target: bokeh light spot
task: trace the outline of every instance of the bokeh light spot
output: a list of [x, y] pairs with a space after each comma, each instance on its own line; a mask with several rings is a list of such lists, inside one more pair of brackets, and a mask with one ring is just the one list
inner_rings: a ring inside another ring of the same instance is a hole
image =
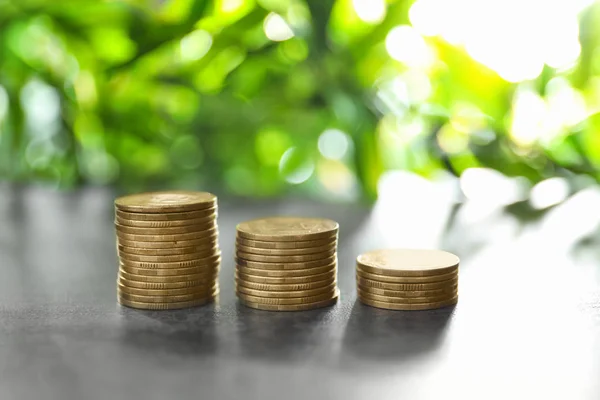
[[282, 156], [279, 163], [279, 171], [282, 177], [288, 182], [292, 184], [299, 184], [308, 180], [314, 172], [315, 167], [313, 161], [307, 157], [305, 153], [295, 147], [289, 147]]
[[285, 41], [295, 36], [292, 30], [285, 20], [278, 14], [272, 12], [268, 14], [264, 21], [263, 29], [267, 38], [273, 41]]
[[267, 129], [258, 133], [255, 140], [255, 148], [257, 156], [260, 162], [265, 165], [274, 166], [278, 165], [283, 154], [290, 147], [290, 141], [288, 135], [284, 132], [274, 129]]
[[386, 12], [386, 5], [385, 0], [352, 0], [352, 4], [355, 11], [359, 18], [365, 22], [373, 24], [376, 24], [380, 22], [385, 18]]
[[340, 130], [336, 129], [327, 129], [319, 136], [318, 143], [318, 147], [321, 154], [326, 158], [333, 160], [340, 160], [346, 155], [350, 146], [350, 139], [347, 134]]
[[190, 135], [185, 135], [175, 139], [171, 147], [171, 154], [173, 163], [185, 169], [194, 169], [200, 166], [203, 161], [203, 154], [201, 145], [199, 140], [197, 137]]
[[209, 52], [212, 42], [212, 36], [207, 32], [203, 30], [197, 30], [192, 32], [181, 39], [180, 44], [180, 52], [182, 61], [195, 61], [200, 59]]
[[420, 34], [413, 28], [407, 25], [401, 25], [392, 28], [386, 37], [385, 44], [387, 52], [392, 58], [405, 64], [408, 66], [418, 68], [426, 68], [432, 65], [435, 60], [433, 52]]
[[530, 204], [537, 209], [544, 209], [562, 202], [569, 196], [569, 184], [564, 178], [555, 177], [540, 182], [531, 189], [530, 200]]

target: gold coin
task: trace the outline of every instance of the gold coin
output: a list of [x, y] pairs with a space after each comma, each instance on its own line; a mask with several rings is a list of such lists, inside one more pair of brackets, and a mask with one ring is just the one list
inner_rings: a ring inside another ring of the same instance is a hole
[[215, 274], [219, 272], [220, 266], [200, 267], [195, 267], [179, 269], [174, 268], [168, 269], [144, 269], [128, 267], [120, 264], [121, 271], [132, 274], [150, 276], [177, 276], [195, 274]]
[[384, 290], [399, 291], [418, 291], [440, 289], [444, 289], [458, 284], [458, 276], [445, 281], [425, 283], [393, 283], [381, 282], [357, 276], [356, 278], [358, 285], [365, 287], [376, 288]]
[[285, 305], [302, 304], [311, 303], [328, 300], [335, 296], [337, 292], [337, 288], [332, 288], [328, 292], [318, 295], [305, 297], [283, 298], [274, 298], [253, 296], [249, 295], [236, 291], [237, 297], [247, 302], [258, 303], [272, 305]]
[[186, 247], [190, 247], [206, 245], [211, 244], [216, 245], [218, 241], [218, 235], [214, 235], [206, 238], [187, 240], [176, 241], [154, 242], [143, 242], [126, 240], [121, 238], [117, 237], [117, 243], [123, 246], [132, 248], [155, 249], [168, 249]]
[[270, 291], [256, 290], [245, 287], [241, 285], [236, 285], [236, 291], [243, 294], [255, 296], [259, 297], [276, 298], [288, 298], [307, 297], [319, 295], [329, 293], [337, 287], [335, 283], [325, 287], [307, 290], [289, 291]]
[[120, 277], [128, 281], [133, 281], [155, 283], [171, 283], [175, 282], [196, 281], [206, 281], [215, 280], [219, 277], [217, 273], [207, 273], [171, 276], [155, 276], [139, 275], [126, 272], [121, 269], [119, 272]]
[[249, 247], [264, 249], [300, 249], [324, 246], [328, 245], [335, 246], [337, 243], [337, 237], [315, 240], [301, 241], [281, 242], [252, 240], [237, 236], [236, 239], [236, 243]]
[[437, 289], [426, 290], [416, 291], [398, 291], [375, 288], [374, 287], [362, 286], [358, 283], [357, 288], [358, 290], [363, 292], [368, 293], [389, 297], [409, 298], [424, 297], [432, 297], [439, 296], [456, 293], [458, 288], [458, 285], [452, 285], [445, 288]]
[[164, 296], [185, 295], [197, 293], [207, 293], [211, 294], [213, 291], [218, 289], [218, 284], [212, 283], [201, 285], [192, 286], [184, 288], [166, 289], [144, 289], [127, 286], [119, 281], [117, 281], [118, 285], [118, 288], [121, 292], [135, 295], [152, 296]]
[[315, 275], [296, 277], [269, 277], [250, 275], [242, 273], [238, 271], [237, 276], [241, 279], [247, 282], [259, 283], [266, 284], [293, 284], [308, 283], [320, 281], [328, 279], [335, 279], [338, 271], [333, 271]]
[[337, 257], [334, 255], [325, 259], [306, 262], [301, 262], [271, 263], [257, 262], [245, 260], [237, 257], [235, 259], [237, 265], [255, 269], [274, 270], [286, 270], [310, 268], [314, 268], [324, 266], [337, 261]]
[[211, 286], [216, 284], [216, 279], [212, 278], [193, 281], [173, 282], [148, 282], [128, 280], [120, 275], [119, 276], [117, 281], [121, 284], [130, 288], [137, 288], [147, 290], [175, 290], [195, 287], [208, 285]]
[[167, 191], [163, 192], [153, 192], [136, 194], [120, 197], [115, 200], [115, 207], [120, 210], [131, 212], [144, 213], [158, 213], [181, 212], [200, 210], [215, 207], [217, 203], [217, 197], [211, 193], [203, 192], [181, 191]]
[[191, 301], [205, 298], [210, 297], [214, 297], [215, 292], [200, 293], [196, 293], [184, 295], [164, 296], [151, 296], [135, 295], [127, 293], [121, 292], [119, 289], [117, 292], [119, 298], [130, 301], [134, 301], [146, 303], [171, 303]]
[[201, 225], [189, 225], [174, 227], [150, 228], [130, 227], [132, 226], [121, 225], [116, 223], [115, 226], [116, 230], [123, 233], [145, 235], [171, 235], [187, 233], [202, 232], [208, 230], [217, 229], [217, 224], [215, 219], [214, 221]]
[[122, 305], [128, 307], [137, 309], [156, 310], [171, 310], [187, 308], [194, 307], [207, 304], [214, 301], [216, 299], [214, 297], [210, 297], [186, 302], [172, 303], [145, 303], [141, 302], [131, 301], [118, 297], [118, 302]]
[[194, 239], [199, 239], [212, 237], [214, 235], [218, 234], [217, 228], [204, 231], [180, 234], [170, 235], [144, 235], [130, 234], [124, 233], [117, 231], [116, 233], [118, 238], [131, 241], [150, 242], [163, 242], [182, 241]]
[[208, 266], [219, 263], [221, 262], [220, 253], [215, 255], [201, 259], [196, 259], [187, 261], [173, 262], [152, 262], [154, 263], [146, 262], [131, 261], [123, 259], [120, 259], [120, 263], [125, 266], [137, 268], [156, 269], [182, 268], [186, 268], [198, 266]]
[[167, 228], [185, 226], [191, 225], [202, 226], [209, 225], [216, 221], [216, 210], [214, 215], [210, 215], [205, 217], [179, 220], [159, 221], [154, 221], [134, 220], [123, 218], [116, 216], [115, 223], [124, 226], [128, 226], [140, 228]]
[[181, 221], [208, 217], [217, 215], [217, 207], [213, 207], [197, 211], [193, 211], [176, 213], [133, 213], [122, 211], [118, 209], [115, 209], [116, 217], [120, 219], [124, 219], [132, 221]]
[[255, 248], [242, 245], [238, 243], [236, 245], [236, 251], [245, 253], [261, 255], [272, 256], [282, 256], [305, 255], [309, 255], [321, 253], [326, 252], [335, 252], [336, 248], [335, 244], [333, 245], [327, 245], [319, 247], [308, 248], [288, 249], [267, 249]]
[[304, 283], [294, 284], [265, 284], [245, 281], [245, 280], [239, 278], [237, 272], [235, 274], [235, 281], [237, 285], [246, 287], [250, 289], [266, 291], [292, 291], [309, 290], [324, 287], [333, 284], [337, 283], [336, 278], [327, 279], [320, 281]]
[[206, 250], [215, 248], [215, 244], [204, 245], [206, 246], [185, 247], [165, 249], [154, 249], [138, 248], [119, 245], [117, 247], [118, 251], [130, 254], [160, 256], [170, 255], [187, 254], [201, 252]]
[[327, 219], [311, 218], [285, 217], [272, 217], [243, 222], [237, 225], [237, 235], [247, 239], [263, 241], [288, 241], [313, 240], [336, 237], [338, 230], [338, 223]]
[[337, 270], [337, 263], [333, 263], [326, 266], [308, 269], [294, 270], [286, 270], [282, 271], [272, 270], [268, 270], [254, 269], [246, 267], [241, 266], [237, 266], [237, 271], [242, 274], [249, 275], [267, 277], [295, 277], [316, 275], [328, 272]]
[[453, 293], [440, 295], [431, 297], [391, 297], [378, 295], [358, 290], [357, 293], [360, 298], [364, 298], [370, 300], [383, 302], [387, 303], [402, 304], [419, 304], [437, 302], [448, 300], [457, 296], [458, 294], [457, 292]]
[[458, 275], [456, 271], [445, 274], [436, 275], [432, 276], [415, 276], [411, 277], [397, 276], [389, 276], [369, 273], [361, 270], [361, 267], [357, 267], [356, 272], [357, 276], [367, 279], [376, 281], [394, 283], [419, 283], [436, 282], [445, 281], [457, 277]]
[[339, 297], [339, 290], [335, 296], [330, 299], [322, 301], [312, 303], [289, 305], [272, 305], [252, 302], [248, 301], [238, 298], [239, 302], [244, 305], [251, 308], [268, 311], [304, 311], [316, 309], [324, 307], [330, 306], [336, 303]]
[[256, 254], [247, 253], [237, 250], [235, 255], [239, 258], [244, 259], [249, 261], [273, 263], [303, 262], [319, 260], [325, 259], [332, 256], [336, 253], [336, 248], [319, 253], [299, 255], [277, 256], [260, 255]]
[[366, 305], [378, 308], [393, 310], [427, 310], [440, 308], [445, 307], [456, 304], [458, 300], [458, 296], [448, 300], [437, 302], [417, 304], [405, 304], [384, 302], [372, 300], [365, 298], [358, 298], [362, 303]]
[[438, 250], [406, 249], [388, 249], [372, 251], [362, 254], [357, 257], [357, 263], [363, 271], [375, 274], [394, 276], [404, 276], [417, 277], [446, 274], [452, 272], [457, 271], [459, 263], [459, 259], [456, 255], [443, 251]]
[[199, 252], [185, 254], [169, 255], [146, 256], [126, 253], [122, 251], [118, 251], [119, 258], [124, 259], [129, 261], [148, 262], [176, 262], [193, 260], [207, 258], [216, 255], [219, 251], [219, 247], [214, 247], [207, 250], [203, 250]]

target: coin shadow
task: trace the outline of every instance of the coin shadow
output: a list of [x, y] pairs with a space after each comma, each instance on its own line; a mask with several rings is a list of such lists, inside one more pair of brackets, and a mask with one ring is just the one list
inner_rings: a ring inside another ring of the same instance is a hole
[[237, 329], [241, 351], [248, 357], [271, 361], [282, 361], [291, 362], [309, 358], [321, 343], [320, 334], [324, 334], [326, 323], [330, 318], [333, 311], [331, 307], [327, 307], [308, 311], [282, 312], [259, 310], [247, 307], [236, 301]]
[[342, 341], [342, 355], [346, 354], [363, 359], [399, 361], [408, 361], [435, 351], [441, 347], [447, 329], [454, 313], [455, 306], [425, 311], [400, 311], [380, 309], [364, 305], [357, 299], [351, 310]]
[[190, 357], [213, 355], [218, 351], [218, 340], [215, 323], [216, 312], [214, 303], [204, 306], [180, 310], [158, 311], [138, 310], [117, 305], [120, 319], [120, 342], [127, 347], [135, 348], [140, 351], [156, 354], [161, 353], [173, 354]]

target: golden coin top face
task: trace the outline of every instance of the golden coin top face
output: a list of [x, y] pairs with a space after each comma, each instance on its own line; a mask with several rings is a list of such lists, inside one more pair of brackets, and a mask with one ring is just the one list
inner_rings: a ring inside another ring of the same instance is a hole
[[118, 209], [137, 212], [168, 212], [169, 210], [176, 211], [195, 209], [212, 206], [216, 200], [216, 196], [210, 193], [204, 192], [182, 191], [170, 191], [166, 192], [155, 192], [135, 194], [121, 197], [115, 200], [115, 205]]
[[459, 258], [455, 255], [451, 253], [439, 250], [409, 249], [385, 249], [383, 250], [377, 250], [361, 254], [357, 259], [357, 263], [370, 267], [393, 271], [429, 271], [442, 270], [451, 267], [456, 267], [459, 263]]
[[240, 233], [250, 235], [257, 238], [263, 236], [268, 237], [275, 236], [283, 238], [290, 236], [296, 236], [311, 235], [330, 232], [332, 233], [336, 232], [339, 226], [337, 222], [328, 219], [312, 218], [290, 217], [270, 217], [243, 222], [237, 225], [237, 231]]

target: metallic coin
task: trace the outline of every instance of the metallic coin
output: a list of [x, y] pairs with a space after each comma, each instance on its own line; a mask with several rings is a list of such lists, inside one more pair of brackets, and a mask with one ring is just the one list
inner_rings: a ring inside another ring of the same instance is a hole
[[285, 305], [302, 304], [311, 303], [328, 300], [335, 296], [337, 292], [337, 288], [329, 289], [329, 292], [313, 296], [304, 297], [284, 298], [274, 298], [253, 296], [249, 295], [236, 291], [237, 297], [247, 302], [267, 304], [270, 305]]
[[187, 233], [202, 232], [208, 230], [217, 229], [217, 224], [215, 219], [214, 221], [201, 225], [189, 225], [174, 227], [150, 228], [144, 228], [127, 226], [125, 225], [115, 224], [115, 229], [119, 232], [131, 234], [148, 235], [173, 235]]
[[129, 294], [147, 296], [166, 296], [185, 295], [197, 293], [205, 293], [212, 294], [216, 290], [218, 290], [218, 284], [212, 283], [201, 285], [191, 286], [186, 288], [166, 289], [159, 290], [155, 289], [144, 289], [127, 286], [119, 281], [117, 281], [119, 291]]
[[130, 254], [153, 256], [177, 255], [180, 254], [188, 254], [201, 252], [215, 248], [215, 244], [207, 244], [209, 245], [190, 247], [186, 247], [163, 249], [151, 249], [131, 247], [119, 245], [117, 247], [118, 251]]
[[319, 295], [329, 293], [333, 290], [338, 286], [334, 283], [334, 284], [320, 288], [308, 290], [288, 291], [269, 291], [257, 290], [251, 289], [241, 285], [236, 285], [236, 291], [244, 294], [258, 297], [277, 298], [288, 298], [307, 297]]
[[120, 210], [131, 212], [144, 213], [155, 213], [184, 212], [205, 209], [215, 207], [217, 203], [217, 197], [211, 193], [203, 192], [181, 191], [167, 191], [163, 192], [156, 192], [136, 194], [120, 197], [115, 200], [115, 207]]
[[362, 254], [357, 257], [357, 263], [363, 271], [371, 273], [392, 276], [404, 276], [419, 277], [444, 274], [457, 271], [459, 263], [459, 258], [455, 255], [444, 251], [436, 250], [410, 249], [387, 249], [373, 251]]
[[277, 263], [300, 262], [305, 262], [325, 259], [336, 254], [336, 248], [319, 253], [299, 255], [277, 256], [273, 256], [253, 254], [244, 252], [237, 250], [236, 255], [237, 257], [245, 260], [258, 262]]
[[153, 276], [139, 275], [126, 272], [127, 271], [120, 270], [119, 275], [122, 279], [130, 281], [146, 282], [155, 283], [170, 283], [175, 282], [196, 281], [215, 280], [219, 277], [217, 273], [207, 273], [195, 274], [172, 276]]
[[147, 290], [174, 290], [209, 285], [207, 286], [211, 286], [216, 284], [216, 279], [212, 277], [209, 279], [205, 279], [193, 281], [173, 282], [147, 282], [128, 280], [119, 275], [117, 282], [121, 284], [130, 288], [137, 288]]
[[239, 302], [244, 305], [251, 308], [268, 311], [303, 311], [316, 309], [333, 305], [336, 303], [339, 297], [339, 290], [335, 296], [330, 299], [322, 301], [312, 303], [289, 305], [271, 305], [246, 301], [238, 297]]
[[120, 245], [132, 248], [155, 249], [168, 249], [186, 247], [202, 246], [211, 244], [215, 246], [218, 242], [218, 235], [214, 235], [205, 238], [197, 239], [176, 241], [154, 242], [146, 242], [133, 241], [122, 239], [117, 237], [117, 243]]
[[237, 272], [235, 274], [235, 281], [238, 286], [242, 286], [246, 287], [250, 289], [266, 291], [292, 291], [309, 290], [323, 287], [328, 286], [332, 284], [336, 284], [337, 282], [336, 278], [327, 279], [320, 281], [304, 283], [294, 284], [265, 284], [246, 281], [239, 278]]
[[207, 304], [212, 302], [216, 299], [214, 297], [210, 297], [186, 302], [172, 303], [145, 303], [141, 302], [131, 301], [118, 297], [118, 302], [122, 305], [128, 307], [137, 309], [156, 310], [170, 310], [181, 309], [199, 306]]
[[456, 304], [458, 301], [458, 296], [451, 299], [439, 302], [426, 303], [418, 304], [404, 304], [384, 302], [377, 301], [365, 298], [358, 298], [362, 303], [366, 305], [378, 308], [393, 310], [427, 310], [440, 308], [450, 306]]
[[328, 265], [337, 260], [337, 258], [335, 255], [329, 257], [325, 259], [298, 263], [299, 262], [279, 263], [270, 263], [258, 262], [250, 261], [239, 258], [235, 258], [236, 264], [242, 266], [255, 269], [274, 270], [302, 269], [307, 268], [314, 268], [323, 266]]
[[220, 253], [213, 256], [200, 259], [196, 259], [187, 261], [173, 262], [147, 262], [131, 261], [120, 258], [120, 264], [135, 268], [158, 269], [181, 268], [186, 268], [198, 266], [210, 266], [221, 262]]
[[250, 282], [266, 284], [295, 284], [308, 283], [320, 281], [328, 279], [335, 279], [337, 275], [337, 271], [333, 271], [315, 275], [295, 277], [268, 277], [252, 275], [245, 274], [238, 271], [237, 276], [241, 279], [247, 282]]
[[169, 255], [146, 256], [134, 254], [130, 254], [119, 250], [118, 253], [119, 258], [124, 259], [129, 261], [148, 262], [177, 262], [201, 259], [213, 256], [219, 253], [219, 247], [214, 247], [198, 252], [185, 254]]
[[335, 237], [339, 227], [337, 222], [326, 219], [312, 218], [284, 217], [272, 217], [243, 222], [237, 225], [237, 235], [247, 239], [263, 241], [285, 241], [314, 240]]
[[445, 288], [437, 289], [426, 290], [416, 291], [402, 291], [381, 289], [367, 286], [362, 286], [358, 283], [357, 289], [362, 292], [374, 294], [382, 296], [393, 297], [405, 298], [428, 297], [432, 297], [439, 296], [456, 293], [458, 289], [458, 285], [452, 285]]
[[337, 237], [322, 239], [318, 240], [298, 241], [279, 242], [275, 241], [264, 241], [252, 240], [237, 236], [236, 239], [236, 243], [244, 246], [263, 249], [301, 249], [324, 246], [329, 245], [333, 246], [337, 245]]
[[215, 274], [219, 272], [220, 266], [200, 267], [195, 267], [179, 269], [174, 268], [168, 269], [147, 269], [133, 268], [122, 265], [120, 265], [120, 270], [132, 274], [150, 276], [175, 276], [195, 274]]
[[236, 251], [236, 257], [247, 261], [252, 261], [266, 263], [294, 263], [314, 261], [322, 260], [330, 257], [336, 254], [334, 249], [314, 254], [305, 254], [297, 256], [266, 256], [255, 254], [245, 253], [241, 251]]
[[202, 293], [203, 292], [184, 295], [164, 296], [150, 296], [136, 295], [122, 292], [118, 290], [117, 293], [118, 297], [130, 301], [134, 301], [146, 303], [170, 303], [191, 301], [210, 297], [214, 297], [215, 293], [214, 292]]
[[255, 248], [246, 246], [236, 243], [236, 251], [245, 253], [261, 255], [272, 256], [283, 256], [304, 255], [308, 255], [321, 253], [326, 252], [336, 252], [336, 245], [328, 245], [317, 247], [309, 248], [287, 249], [267, 249]]
[[418, 291], [440, 289], [444, 289], [458, 284], [458, 276], [444, 281], [425, 283], [393, 283], [381, 282], [369, 279], [362, 278], [361, 276], [357, 276], [356, 280], [358, 285], [365, 287], [378, 288], [383, 290], [400, 291]]
[[180, 234], [172, 235], [144, 235], [130, 234], [124, 233], [117, 231], [116, 234], [118, 238], [130, 241], [151, 242], [164, 242], [181, 241], [195, 239], [209, 238], [218, 233], [217, 229], [211, 229], [204, 231]]
[[419, 304], [437, 302], [448, 300], [454, 298], [459, 294], [457, 292], [453, 293], [440, 295], [431, 297], [394, 297], [382, 296], [358, 290], [357, 293], [359, 297], [375, 301], [398, 304]]
[[116, 217], [120, 219], [126, 219], [132, 221], [176, 221], [189, 220], [199, 218], [203, 218], [217, 215], [217, 207], [213, 207], [197, 211], [174, 213], [133, 213], [122, 211], [118, 209], [115, 210]]
[[444, 274], [437, 275], [431, 276], [418, 276], [413, 277], [395, 276], [389, 276], [369, 273], [361, 270], [362, 267], [357, 267], [356, 272], [357, 276], [367, 279], [376, 281], [394, 283], [418, 283], [437, 282], [444, 281], [458, 277], [457, 271]]
[[216, 211], [215, 214], [200, 218], [165, 221], [148, 221], [132, 220], [115, 216], [115, 224], [140, 228], [168, 228], [186, 226], [192, 225], [201, 226], [209, 225], [216, 222]]
[[275, 270], [268, 270], [254, 269], [242, 266], [237, 266], [237, 271], [242, 274], [249, 275], [267, 277], [293, 277], [308, 276], [315, 275], [337, 270], [337, 263], [332, 263], [325, 266], [310, 269], [290, 270], [279, 271]]

